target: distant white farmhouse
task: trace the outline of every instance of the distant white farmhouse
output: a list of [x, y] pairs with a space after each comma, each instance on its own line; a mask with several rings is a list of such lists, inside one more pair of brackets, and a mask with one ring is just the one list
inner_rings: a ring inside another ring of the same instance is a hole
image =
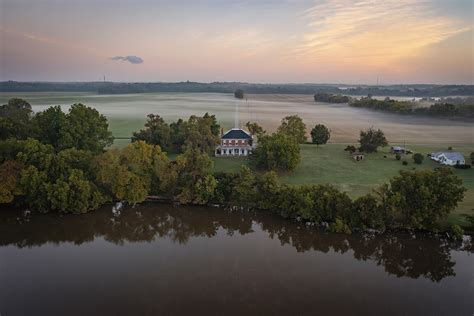
[[431, 159], [441, 164], [446, 165], [452, 166], [460, 164], [461, 165], [465, 164], [465, 160], [463, 155], [461, 153], [457, 152], [435, 152], [437, 153], [433, 153], [430, 155]]
[[251, 152], [254, 146], [253, 138], [249, 133], [242, 129], [238, 128], [234, 128], [224, 133], [221, 137], [221, 143], [216, 147], [215, 152], [215, 156], [248, 156]]

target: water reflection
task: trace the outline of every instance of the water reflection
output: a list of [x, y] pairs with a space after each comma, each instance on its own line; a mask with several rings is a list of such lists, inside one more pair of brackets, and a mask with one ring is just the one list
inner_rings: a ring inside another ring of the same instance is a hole
[[411, 235], [407, 234], [392, 234], [381, 236], [344, 235], [321, 232], [304, 224], [290, 222], [262, 212], [252, 213], [229, 212], [211, 208], [191, 208], [152, 204], [147, 204], [137, 207], [123, 208], [119, 213], [111, 211], [111, 206], [90, 214], [76, 216], [72, 215], [60, 216], [53, 214], [24, 214], [20, 217], [17, 212], [3, 212], [0, 216], [0, 246], [14, 245], [19, 248], [40, 246], [49, 243], [59, 244], [68, 242], [78, 245], [90, 242], [99, 237], [118, 245], [122, 245], [126, 242], [150, 242], [160, 238], [166, 238], [180, 244], [186, 244], [191, 238], [198, 237], [214, 238], [220, 229], [230, 236], [235, 234], [246, 235], [258, 230], [265, 232], [270, 239], [278, 239], [282, 245], [291, 245], [298, 252], [315, 251], [325, 253], [332, 251], [339, 253], [352, 252], [355, 259], [365, 261], [370, 260], [383, 267], [387, 273], [400, 277], [417, 278], [421, 277], [437, 282], [446, 277], [455, 275], [454, 269], [455, 263], [451, 255], [451, 249], [472, 252], [472, 248], [464, 247], [459, 244], [450, 243], [437, 237]]

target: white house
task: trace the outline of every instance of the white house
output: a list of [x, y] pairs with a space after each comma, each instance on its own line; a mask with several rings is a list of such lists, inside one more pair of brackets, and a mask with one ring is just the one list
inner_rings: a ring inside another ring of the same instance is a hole
[[253, 138], [249, 133], [242, 129], [238, 128], [234, 128], [224, 133], [221, 137], [221, 143], [216, 147], [215, 152], [215, 156], [219, 157], [226, 156], [246, 156], [251, 153], [254, 145]]
[[453, 166], [459, 164], [463, 165], [465, 162], [464, 156], [461, 153], [457, 152], [436, 152], [438, 153], [433, 153], [430, 155], [431, 159], [441, 164], [446, 165]]

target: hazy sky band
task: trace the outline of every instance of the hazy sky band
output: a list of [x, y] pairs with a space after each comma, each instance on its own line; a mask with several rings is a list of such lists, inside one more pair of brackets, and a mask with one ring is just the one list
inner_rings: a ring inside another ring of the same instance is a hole
[[338, 0], [316, 1], [63, 1], [44, 1], [0, 0], [0, 80], [90, 81], [104, 78], [115, 81], [184, 81], [315, 82], [376, 83], [377, 77], [381, 83], [417, 82], [434, 83], [473, 83], [474, 64], [473, 13], [472, 1], [376, 0], [354, 1]]

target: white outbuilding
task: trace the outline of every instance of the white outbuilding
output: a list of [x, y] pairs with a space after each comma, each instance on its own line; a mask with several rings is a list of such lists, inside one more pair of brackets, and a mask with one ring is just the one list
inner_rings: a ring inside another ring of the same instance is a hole
[[464, 165], [465, 161], [464, 157], [461, 153], [457, 152], [453, 152], [449, 151], [450, 152], [439, 152], [433, 153], [430, 155], [431, 159], [441, 164], [446, 165], [452, 166], [457, 165]]

